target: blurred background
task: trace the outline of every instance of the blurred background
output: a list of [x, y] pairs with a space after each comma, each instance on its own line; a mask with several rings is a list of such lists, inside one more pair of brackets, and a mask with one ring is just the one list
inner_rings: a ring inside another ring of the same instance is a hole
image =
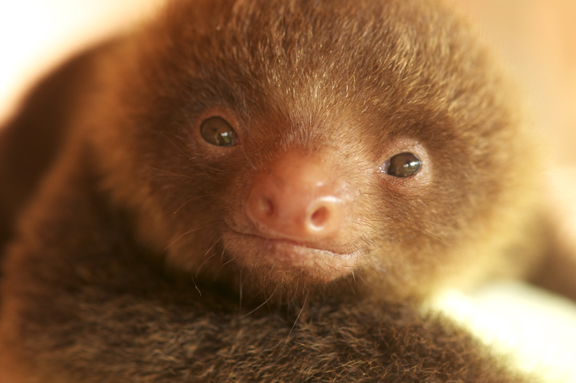
[[129, 28], [138, 20], [149, 14], [162, 0], [0, 0], [0, 120], [5, 120], [14, 109], [24, 90], [34, 84], [38, 78], [56, 66], [64, 59], [85, 46], [103, 39], [119, 30]]
[[453, 0], [476, 21], [491, 44], [497, 47], [525, 87], [530, 99], [538, 125], [545, 132], [557, 137], [553, 142], [558, 151], [555, 153], [560, 161], [568, 160], [576, 164], [576, 151], [573, 147], [576, 143], [576, 0]]

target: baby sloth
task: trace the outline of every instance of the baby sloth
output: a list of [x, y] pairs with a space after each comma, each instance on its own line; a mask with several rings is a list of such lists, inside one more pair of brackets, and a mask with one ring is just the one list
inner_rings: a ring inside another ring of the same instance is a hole
[[4, 382], [78, 383], [83, 382], [528, 382], [508, 369], [467, 333], [445, 319], [422, 313], [418, 303], [438, 289], [496, 275], [519, 274], [533, 262], [536, 247], [533, 142], [524, 125], [508, 83], [467, 25], [437, 0], [172, 0], [164, 11], [144, 26], [77, 57], [39, 85], [20, 114], [0, 136], [0, 213], [4, 242], [0, 322], [0, 378]]

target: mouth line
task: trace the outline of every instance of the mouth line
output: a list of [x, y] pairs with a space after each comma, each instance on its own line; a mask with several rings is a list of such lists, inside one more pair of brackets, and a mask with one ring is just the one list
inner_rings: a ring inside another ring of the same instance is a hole
[[295, 282], [304, 278], [324, 283], [344, 276], [363, 264], [362, 257], [362, 249], [357, 249], [349, 252], [311, 246], [310, 244], [283, 238], [271, 238], [256, 234], [243, 232], [233, 229], [226, 223], [227, 230], [223, 233], [224, 246], [235, 256], [236, 261], [241, 265], [252, 267], [264, 267], [275, 272], [278, 277], [291, 279]]
[[266, 237], [258, 234], [241, 232], [233, 229], [226, 223], [226, 227], [233, 233], [244, 237], [251, 238], [268, 243], [272, 245], [286, 245], [305, 250], [317, 252], [322, 253], [329, 255], [344, 257], [348, 257], [354, 255], [357, 251], [349, 252], [344, 252], [336, 251], [331, 249], [312, 246], [308, 243], [296, 241], [291, 239], [283, 238], [276, 238]]

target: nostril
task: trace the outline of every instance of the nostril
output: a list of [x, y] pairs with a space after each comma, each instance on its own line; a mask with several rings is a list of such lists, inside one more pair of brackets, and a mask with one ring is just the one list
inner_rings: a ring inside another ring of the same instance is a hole
[[329, 209], [325, 206], [321, 206], [315, 210], [311, 215], [310, 218], [311, 228], [315, 230], [321, 230], [329, 219]]
[[244, 213], [252, 228], [259, 234], [302, 242], [310, 242], [327, 240], [335, 238], [343, 224], [344, 209], [344, 202], [338, 192], [337, 182], [330, 182], [321, 171], [321, 167], [299, 162], [300, 159], [290, 157], [290, 162], [284, 162], [277, 164], [270, 170], [255, 176], [244, 207]]
[[274, 216], [275, 212], [275, 207], [273, 202], [272, 199], [264, 196], [262, 197], [261, 197], [259, 201], [258, 208], [260, 212], [262, 217], [270, 218], [270, 217]]

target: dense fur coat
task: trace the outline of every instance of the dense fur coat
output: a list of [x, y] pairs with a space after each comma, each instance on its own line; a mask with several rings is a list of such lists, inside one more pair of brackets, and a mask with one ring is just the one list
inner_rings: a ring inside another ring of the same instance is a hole
[[[0, 327], [0, 377], [10, 382], [204, 382], [249, 381], [514, 382], [527, 381], [509, 372], [468, 334], [441, 318], [420, 313], [417, 302], [440, 287], [500, 274], [518, 274], [531, 264], [538, 246], [522, 247], [526, 237], [537, 238], [531, 224], [535, 216], [530, 140], [505, 80], [467, 26], [435, 0], [306, 1], [302, 0], [190, 0], [173, 2], [162, 14], [141, 29], [78, 57], [38, 87], [25, 108], [0, 136], [0, 208], [4, 250]], [[298, 222], [279, 225], [261, 212], [275, 211], [290, 217], [302, 205], [319, 204], [309, 222], [321, 220], [318, 231], [303, 230]], [[204, 122], [212, 116], [225, 119], [235, 134], [231, 146], [211, 145], [203, 134]], [[419, 171], [409, 177], [393, 177], [383, 168], [395, 154], [413, 152], [422, 163]]]

